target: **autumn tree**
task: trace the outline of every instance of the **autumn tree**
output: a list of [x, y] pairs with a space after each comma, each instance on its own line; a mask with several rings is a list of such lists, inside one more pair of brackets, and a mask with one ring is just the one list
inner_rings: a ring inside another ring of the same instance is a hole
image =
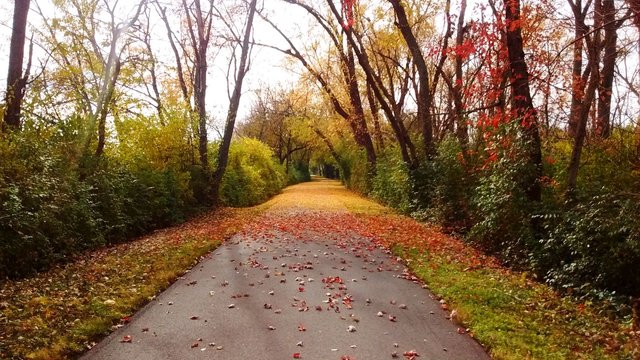
[[283, 0], [288, 3], [296, 5], [305, 10], [318, 24], [329, 39], [333, 49], [336, 53], [339, 71], [343, 85], [347, 94], [346, 105], [337, 94], [339, 90], [334, 88], [326, 76], [322, 74], [321, 70], [313, 66], [305, 55], [298, 49], [287, 35], [278, 28], [278, 26], [261, 15], [286, 41], [289, 45], [289, 49], [281, 49], [271, 46], [273, 48], [297, 59], [317, 81], [326, 94], [330, 97], [333, 108], [340, 116], [348, 122], [355, 140], [365, 151], [371, 171], [375, 171], [376, 153], [367, 123], [364, 111], [363, 100], [359, 87], [360, 81], [358, 77], [352, 44], [345, 43], [341, 34], [342, 28], [337, 23], [332, 22], [314, 7], [298, 0]]
[[27, 20], [30, 4], [30, 0], [14, 0], [14, 6], [13, 21], [8, 68], [7, 85], [5, 95], [5, 102], [4, 121], [2, 128], [19, 129], [21, 122], [20, 118], [22, 102], [30, 70], [31, 60], [30, 54], [27, 69], [23, 72], [24, 51], [26, 35]]
[[206, 172], [209, 168], [208, 159], [207, 113], [206, 108], [207, 77], [208, 63], [208, 51], [211, 38], [211, 34], [213, 18], [213, 9], [214, 5], [213, 0], [208, 1], [208, 7], [203, 11], [200, 0], [193, 0], [189, 5], [186, 0], [182, 0], [182, 4], [186, 19], [186, 27], [193, 56], [193, 83], [194, 109], [198, 118], [198, 150], [200, 165]]
[[421, 47], [420, 47], [409, 23], [408, 17], [404, 7], [400, 0], [389, 0], [393, 7], [397, 22], [397, 26], [401, 33], [412, 55], [418, 74], [418, 83], [419, 85], [417, 95], [418, 118], [422, 126], [423, 146], [427, 158], [431, 158], [435, 152], [435, 147], [433, 143], [433, 131], [430, 104], [432, 104], [432, 98], [431, 89], [429, 83], [429, 72], [427, 66]]
[[308, 137], [307, 110], [305, 104], [309, 102], [308, 96], [300, 89], [263, 88], [259, 90], [256, 100], [247, 119], [243, 122], [238, 130], [239, 135], [255, 138], [269, 145], [273, 150], [280, 163], [289, 171], [298, 153], [303, 153], [302, 157], [308, 157], [310, 146]]
[[529, 201], [540, 202], [542, 193], [540, 179], [542, 175], [542, 162], [541, 141], [538, 127], [537, 112], [533, 105], [529, 85], [529, 75], [525, 58], [523, 46], [521, 17], [519, 0], [506, 0], [504, 6], [506, 41], [510, 66], [511, 108], [512, 115], [521, 123], [523, 138], [526, 144], [527, 152], [527, 162], [531, 167], [529, 177], [525, 182], [525, 191]]
[[[239, 60], [234, 72], [234, 83], [231, 95], [222, 139], [218, 151], [217, 166], [213, 175], [211, 195], [212, 200], [217, 203], [219, 200], [221, 183], [227, 166], [229, 155], [229, 150], [233, 134], [242, 92], [243, 83], [246, 75], [250, 67], [250, 51], [252, 47], [250, 40], [252, 32], [253, 23], [257, 5], [257, 0], [251, 0], [248, 4], [248, 11], [244, 25], [244, 32], [242, 37], [234, 32], [232, 27], [228, 26], [234, 37], [234, 43], [240, 46]], [[234, 47], [231, 61], [235, 64], [235, 47]]]
[[[125, 64], [135, 66], [136, 62], [132, 55], [136, 51], [131, 47], [135, 40], [131, 33], [135, 28], [140, 15], [147, 4], [147, 0], [140, 0], [131, 7], [122, 22], [118, 19], [123, 8], [104, 0], [69, 0], [57, 4], [63, 15], [57, 18], [48, 18], [38, 6], [38, 11], [43, 20], [44, 26], [39, 32], [42, 41], [50, 47], [50, 56], [56, 66], [45, 70], [40, 80], [43, 91], [51, 92], [51, 98], [69, 105], [69, 109], [86, 119], [82, 127], [83, 138], [80, 142], [79, 152], [85, 159], [101, 157], [104, 152], [107, 136], [107, 119], [114, 106], [119, 83], [129, 82], [131, 78], [121, 79], [120, 75]], [[69, 101], [68, 97], [78, 101]]]

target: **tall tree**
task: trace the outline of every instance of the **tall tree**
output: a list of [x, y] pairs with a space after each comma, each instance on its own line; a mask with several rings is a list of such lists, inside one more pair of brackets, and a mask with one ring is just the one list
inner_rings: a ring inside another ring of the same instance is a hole
[[194, 109], [198, 117], [198, 149], [200, 164], [203, 169], [207, 171], [209, 167], [208, 162], [208, 145], [206, 105], [207, 73], [208, 68], [207, 55], [210, 41], [213, 18], [213, 0], [209, 0], [209, 7], [204, 13], [199, 0], [193, 1], [191, 5], [187, 5], [187, 0], [182, 0], [182, 4], [186, 15], [187, 29], [193, 54], [194, 72], [193, 77]]
[[344, 44], [343, 39], [338, 33], [342, 30], [348, 33], [353, 28], [349, 27], [342, 28], [325, 17], [313, 7], [298, 0], [283, 0], [289, 3], [294, 4], [302, 8], [315, 19], [329, 37], [339, 59], [339, 68], [348, 94], [349, 106], [342, 105], [336, 96], [334, 90], [330, 87], [329, 82], [321, 73], [313, 68], [280, 29], [277, 29], [276, 25], [268, 21], [285, 39], [293, 49], [287, 53], [301, 61], [305, 67], [316, 79], [321, 85], [324, 91], [330, 96], [335, 111], [348, 122], [355, 141], [361, 147], [365, 150], [367, 158], [371, 171], [375, 171], [375, 166], [377, 157], [372, 139], [366, 122], [354, 55], [352, 44]]
[[257, 0], [251, 0], [245, 25], [244, 34], [241, 40], [240, 59], [238, 66], [235, 73], [235, 82], [233, 91], [231, 95], [223, 136], [218, 152], [218, 157], [217, 166], [213, 176], [212, 191], [212, 199], [215, 203], [219, 201], [219, 192], [223, 176], [227, 166], [231, 141], [233, 134], [243, 86], [244, 79], [250, 67], [249, 55], [251, 47], [250, 41], [254, 17], [256, 10]]
[[537, 202], [541, 201], [541, 185], [539, 181], [542, 176], [542, 164], [541, 141], [538, 128], [537, 114], [532, 102], [530, 91], [529, 76], [523, 48], [522, 28], [520, 4], [520, 0], [505, 0], [504, 8], [505, 20], [506, 42], [510, 66], [511, 104], [512, 113], [520, 122], [522, 126], [522, 133], [527, 149], [528, 163], [531, 167], [529, 178], [523, 182], [528, 200]]
[[30, 4], [30, 0], [14, 0], [14, 6], [13, 23], [10, 47], [6, 93], [5, 94], [5, 101], [6, 107], [4, 117], [4, 124], [9, 128], [16, 129], [20, 129], [20, 120], [21, 108], [27, 81], [29, 74], [29, 65], [23, 74], [24, 47], [25, 45], [27, 20]]
[[419, 83], [417, 98], [418, 114], [418, 118], [422, 126], [423, 143], [425, 154], [428, 159], [432, 157], [435, 153], [435, 147], [433, 143], [433, 132], [432, 119], [430, 105], [432, 103], [431, 94], [429, 83], [429, 75], [428, 68], [421, 49], [411, 27], [404, 7], [400, 0], [388, 0], [392, 5], [397, 21], [397, 26], [401, 33], [413, 57], [414, 63], [418, 71]]
[[[95, 134], [94, 133], [97, 127], [97, 145], [94, 154], [98, 158], [103, 154], [106, 141], [106, 122], [115, 89], [122, 67], [122, 54], [128, 43], [118, 47], [120, 40], [137, 21], [143, 9], [146, 5], [146, 0], [141, 0], [134, 9], [133, 15], [120, 23], [116, 23], [116, 4], [111, 5], [105, 1], [105, 5], [110, 17], [110, 30], [111, 34], [109, 50], [107, 57], [105, 58], [100, 50], [100, 45], [93, 28], [89, 31], [84, 24], [86, 35], [96, 58], [101, 60], [102, 72], [95, 107], [89, 117], [89, 121], [82, 154], [88, 155], [90, 146]], [[77, 3], [73, 3], [81, 17], [83, 13], [81, 6]]]

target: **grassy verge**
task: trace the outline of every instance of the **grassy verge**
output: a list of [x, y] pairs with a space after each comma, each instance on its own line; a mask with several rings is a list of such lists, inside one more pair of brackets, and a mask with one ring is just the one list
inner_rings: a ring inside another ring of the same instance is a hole
[[247, 209], [218, 209], [182, 225], [159, 231], [135, 241], [88, 253], [74, 261], [31, 278], [17, 281], [8, 281], [0, 284], [0, 359], [58, 359], [70, 357], [93, 345], [93, 341], [108, 333], [128, 316], [152, 299], [197, 262], [199, 258], [216, 248], [222, 241], [237, 232], [246, 223], [248, 218], [257, 215], [264, 210], [265, 206]]
[[416, 222], [408, 218], [394, 215], [371, 216], [360, 215], [360, 219], [381, 243], [391, 248], [395, 254], [405, 259], [415, 275], [427, 284], [430, 289], [445, 303], [444, 308], [453, 312], [452, 317], [485, 347], [494, 359], [640, 359], [640, 333], [631, 332], [629, 319], [616, 318], [608, 311], [612, 304], [584, 302], [569, 296], [561, 296], [548, 286], [532, 280], [527, 275], [504, 268], [493, 258], [485, 255], [459, 240], [443, 234], [436, 229]]

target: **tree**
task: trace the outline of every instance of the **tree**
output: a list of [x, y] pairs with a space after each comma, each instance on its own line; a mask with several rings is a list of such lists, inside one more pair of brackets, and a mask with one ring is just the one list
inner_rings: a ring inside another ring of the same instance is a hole
[[256, 7], [257, 0], [252, 0], [249, 4], [248, 14], [244, 29], [244, 34], [241, 40], [240, 59], [235, 72], [235, 83], [231, 96], [222, 140], [218, 150], [218, 157], [217, 166], [213, 176], [211, 196], [213, 201], [217, 203], [219, 199], [220, 188], [223, 176], [227, 166], [229, 155], [229, 150], [233, 134], [245, 76], [249, 70], [250, 66], [249, 55], [251, 48], [250, 40]]
[[289, 90], [281, 88], [266, 88], [260, 89], [257, 95], [257, 101], [253, 106], [247, 119], [241, 125], [238, 130], [238, 135], [255, 138], [266, 144], [271, 148], [281, 164], [285, 165], [286, 171], [290, 170], [295, 155], [310, 149], [310, 144], [307, 135], [308, 131], [307, 120], [307, 110], [306, 105], [309, 100], [301, 86]]
[[207, 59], [207, 55], [211, 34], [213, 18], [213, 0], [209, 0], [209, 7], [204, 13], [202, 10], [200, 0], [193, 1], [191, 5], [187, 5], [187, 0], [182, 0], [182, 4], [186, 15], [187, 29], [193, 54], [193, 67], [194, 73], [193, 77], [194, 109], [198, 117], [198, 151], [201, 166], [206, 173], [209, 167], [208, 160], [208, 146], [206, 105], [207, 73], [208, 68]]
[[285, 40], [291, 46], [289, 50], [276, 49], [299, 60], [318, 82], [327, 95], [331, 98], [331, 103], [338, 114], [348, 122], [356, 143], [365, 150], [371, 173], [375, 172], [376, 154], [373, 142], [366, 121], [362, 98], [359, 87], [359, 82], [352, 44], [344, 44], [340, 35], [339, 25], [333, 23], [314, 8], [298, 0], [283, 0], [303, 8], [321, 26], [337, 54], [339, 65], [339, 71], [348, 96], [349, 105], [342, 104], [336, 93], [336, 89], [331, 87], [327, 78], [319, 70], [315, 69], [284, 33], [272, 22], [261, 15]]
[[528, 155], [527, 163], [531, 166], [529, 178], [524, 181], [525, 190], [528, 200], [539, 203], [542, 194], [540, 182], [542, 175], [542, 160], [541, 141], [538, 128], [537, 112], [533, 106], [529, 84], [529, 75], [524, 55], [521, 23], [520, 0], [505, 0], [504, 8], [505, 20], [506, 42], [510, 66], [511, 108], [512, 115], [521, 123], [523, 139], [526, 144]]
[[[3, 128], [19, 129], [21, 124], [20, 114], [22, 102], [29, 74], [31, 61], [29, 60], [27, 68], [23, 74], [24, 47], [25, 45], [27, 20], [30, 4], [30, 0], [14, 0], [14, 8], [13, 23], [10, 47], [7, 82], [5, 97], [5, 106], [4, 121]], [[29, 59], [32, 59], [30, 54]]]
[[106, 7], [109, 13], [111, 21], [110, 23], [111, 39], [108, 56], [105, 60], [98, 49], [99, 45], [94, 37], [89, 37], [96, 54], [103, 62], [103, 71], [100, 88], [98, 93], [96, 106], [90, 117], [88, 129], [83, 153], [87, 155], [96, 125], [98, 132], [98, 141], [95, 152], [95, 157], [100, 157], [104, 151], [106, 136], [106, 122], [109, 106], [113, 98], [115, 88], [122, 66], [121, 56], [126, 45], [118, 49], [118, 43], [121, 38], [137, 20], [146, 4], [146, 0], [141, 0], [134, 11], [134, 14], [128, 19], [118, 24], [115, 23], [115, 7], [109, 7], [109, 3], [105, 2]]
[[418, 118], [422, 125], [422, 130], [424, 149], [427, 159], [430, 159], [435, 153], [435, 147], [433, 143], [433, 131], [430, 106], [432, 102], [429, 81], [429, 72], [422, 51], [412, 30], [404, 7], [399, 0], [388, 0], [392, 5], [397, 21], [397, 26], [401, 33], [411, 53], [418, 72], [419, 80], [419, 86], [417, 96]]

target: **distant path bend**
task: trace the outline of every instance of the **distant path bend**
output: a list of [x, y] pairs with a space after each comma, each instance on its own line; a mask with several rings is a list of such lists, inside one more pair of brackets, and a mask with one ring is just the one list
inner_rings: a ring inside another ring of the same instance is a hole
[[[405, 266], [390, 253], [372, 240], [373, 235], [359, 225], [358, 214], [385, 212], [384, 208], [345, 190], [337, 181], [317, 180], [290, 187], [268, 203], [269, 210], [224, 244], [131, 318], [130, 323], [117, 330], [84, 355], [83, 359], [133, 359], [137, 360], [182, 359], [349, 359], [353, 360], [390, 359], [411, 359], [414, 351], [422, 359], [490, 359], [484, 349], [467, 334], [461, 334], [431, 293], [406, 273]], [[128, 335], [132, 342], [123, 342]]]

